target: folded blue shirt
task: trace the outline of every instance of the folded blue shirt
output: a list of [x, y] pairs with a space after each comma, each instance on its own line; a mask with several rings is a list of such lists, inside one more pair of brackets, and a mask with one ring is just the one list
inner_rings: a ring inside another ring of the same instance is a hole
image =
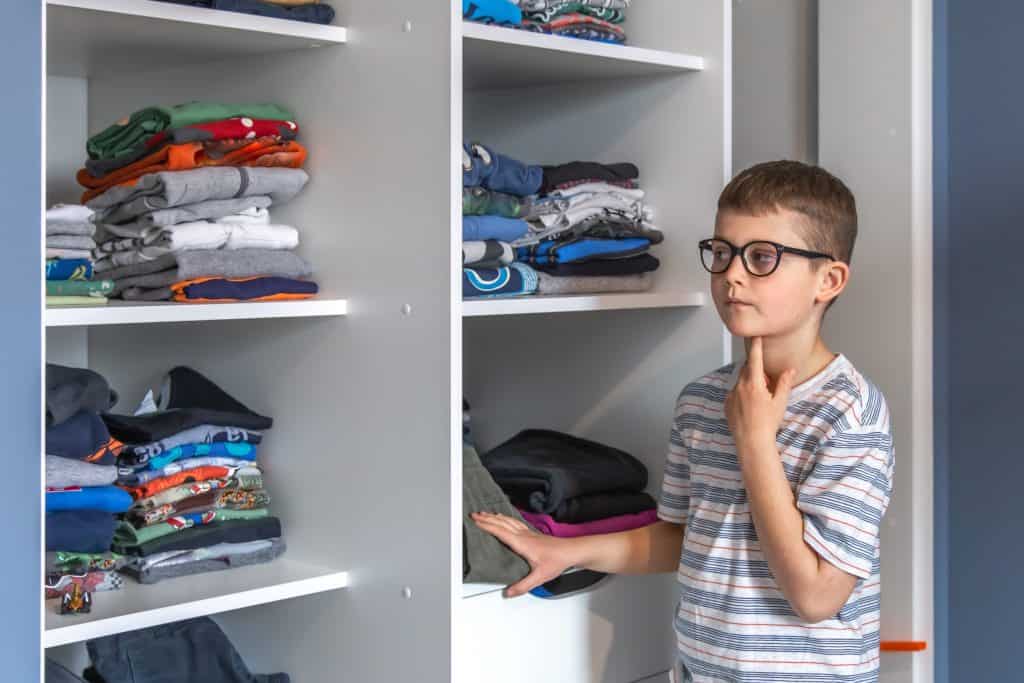
[[492, 24], [509, 24], [518, 25], [522, 23], [522, 14], [520, 8], [508, 0], [463, 0], [463, 18], [477, 22]]
[[92, 278], [93, 273], [93, 269], [91, 261], [84, 259], [58, 259], [56, 260], [48, 260], [45, 267], [46, 273], [46, 280], [53, 281], [80, 280], [87, 280]]
[[644, 238], [608, 239], [590, 238], [583, 238], [574, 240], [541, 242], [535, 246], [517, 248], [517, 261], [541, 265], [561, 263], [578, 263], [594, 260], [629, 257], [649, 251], [651, 240]]
[[159, 470], [176, 461], [181, 459], [197, 457], [228, 457], [243, 460], [252, 461], [256, 460], [257, 449], [255, 445], [250, 443], [214, 442], [182, 445], [170, 449], [160, 454], [150, 458], [143, 469]]
[[529, 229], [528, 224], [523, 220], [491, 215], [481, 216], [463, 216], [463, 241], [475, 241], [496, 240], [504, 242], [512, 242], [526, 235]]
[[469, 160], [470, 168], [464, 168], [463, 179], [465, 187], [481, 186], [491, 190], [519, 196], [526, 196], [538, 193], [543, 184], [544, 176], [543, 169], [537, 165], [529, 165], [496, 152], [484, 145], [464, 143], [463, 148]]
[[88, 510], [101, 511], [114, 514], [127, 511], [131, 506], [133, 502], [131, 495], [121, 488], [113, 486], [47, 488], [45, 503], [47, 512], [52, 512], [78, 510]]
[[536, 293], [538, 284], [538, 277], [536, 271], [524, 264], [514, 263], [509, 266], [496, 269], [485, 269], [463, 268], [463, 298], [493, 298], [517, 296]]

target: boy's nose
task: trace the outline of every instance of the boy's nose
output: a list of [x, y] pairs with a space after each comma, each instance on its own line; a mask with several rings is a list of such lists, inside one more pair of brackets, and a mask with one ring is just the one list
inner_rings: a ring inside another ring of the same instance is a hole
[[736, 254], [729, 266], [722, 274], [726, 281], [730, 283], [744, 282], [748, 274], [742, 261], [742, 255]]

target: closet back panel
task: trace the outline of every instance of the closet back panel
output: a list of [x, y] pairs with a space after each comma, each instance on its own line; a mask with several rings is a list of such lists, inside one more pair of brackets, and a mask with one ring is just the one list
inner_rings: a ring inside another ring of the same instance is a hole
[[[229, 322], [99, 328], [89, 331], [89, 362], [120, 390], [125, 411], [170, 367], [183, 363], [199, 369], [252, 408], [276, 419], [262, 449], [274, 513], [281, 515], [291, 558], [353, 573], [351, 589], [223, 615], [219, 619], [255, 671], [288, 671], [297, 680], [382, 680], [449, 681], [449, 410], [443, 398], [450, 384], [449, 342], [450, 306], [449, 243], [422, 227], [450, 222], [448, 164], [449, 136], [423, 135], [422, 130], [445, 130], [448, 124], [450, 6], [446, 0], [413, 3], [381, 0], [338, 5], [352, 27], [349, 45], [142, 74], [131, 69], [89, 82], [89, 132], [93, 132], [143, 105], [194, 100], [278, 102], [293, 109], [309, 152], [310, 184], [292, 204], [271, 208], [273, 219], [299, 228], [302, 254], [311, 260], [323, 293], [350, 299], [346, 318]], [[412, 600], [402, 598], [405, 585], [412, 589]], [[412, 306], [412, 316], [401, 314], [406, 303]], [[402, 31], [406, 19], [415, 30]]]
[[[697, 259], [696, 241], [712, 234], [717, 197], [728, 171], [725, 167], [728, 59], [723, 28], [729, 3], [702, 2], [684, 9], [676, 3], [642, 3], [631, 7], [626, 27], [631, 44], [696, 53], [706, 58], [705, 71], [667, 77], [589, 82], [584, 85], [465, 92], [464, 135], [527, 162], [549, 164], [579, 159], [606, 162], [633, 161], [640, 167], [640, 181], [666, 240], [651, 251], [662, 260], [654, 291], [707, 291], [708, 277]], [[526, 427], [553, 428], [602, 441], [633, 453], [650, 469], [649, 491], [658, 494], [676, 397], [687, 382], [722, 365], [725, 352], [721, 322], [710, 303], [704, 307], [574, 314], [471, 318], [464, 323], [464, 392], [472, 407], [473, 431], [482, 453]], [[671, 620], [677, 592], [673, 577], [615, 577], [592, 592], [552, 603], [527, 596], [511, 603], [492, 593], [463, 600], [462, 617], [468, 632], [500, 633], [522, 652], [528, 649], [558, 652], [558, 657], [515, 657], [481, 642], [466, 654], [470, 671], [489, 671], [491, 681], [540, 680], [626, 682], [667, 670], [674, 648]]]

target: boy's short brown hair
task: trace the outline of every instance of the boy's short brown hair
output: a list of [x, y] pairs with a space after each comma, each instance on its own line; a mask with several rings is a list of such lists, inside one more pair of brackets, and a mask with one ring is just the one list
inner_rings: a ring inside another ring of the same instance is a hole
[[774, 161], [755, 165], [738, 174], [721, 193], [717, 210], [730, 210], [749, 215], [758, 216], [784, 209], [801, 214], [807, 218], [803, 225], [798, 227], [810, 250], [829, 254], [837, 260], [850, 264], [857, 233], [857, 215], [855, 199], [848, 187], [840, 180], [822, 168], [795, 161]]

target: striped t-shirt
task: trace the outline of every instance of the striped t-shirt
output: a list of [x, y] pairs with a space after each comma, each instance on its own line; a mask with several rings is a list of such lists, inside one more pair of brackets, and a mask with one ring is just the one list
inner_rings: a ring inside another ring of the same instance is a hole
[[686, 526], [678, 577], [683, 589], [675, 620], [680, 662], [695, 683], [724, 682], [876, 683], [879, 676], [879, 526], [890, 499], [893, 470], [893, 448], [889, 413], [883, 394], [840, 354], [821, 372], [793, 389], [777, 441], [784, 469], [804, 519], [804, 541], [825, 560], [859, 579], [849, 599], [836, 615], [814, 625], [801, 621], [786, 600], [761, 552], [724, 407], [727, 392], [735, 385], [740, 369], [735, 363], [713, 372], [688, 385], [679, 396], [659, 508], [660, 519]]

